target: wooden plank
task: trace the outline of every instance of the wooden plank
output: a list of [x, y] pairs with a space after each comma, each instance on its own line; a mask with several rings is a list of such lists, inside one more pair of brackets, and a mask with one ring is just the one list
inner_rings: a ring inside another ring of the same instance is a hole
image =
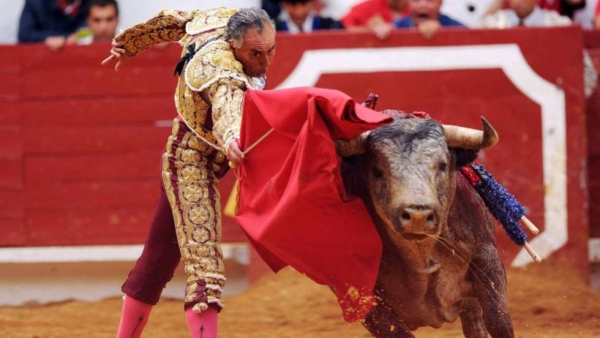
[[588, 128], [588, 135], [587, 139], [588, 145], [588, 153], [589, 157], [595, 157], [600, 156], [600, 130], [599, 130], [594, 127], [599, 125], [592, 126], [594, 125], [589, 125]]
[[24, 150], [26, 154], [86, 154], [116, 152], [129, 152], [133, 149], [138, 150], [156, 150], [163, 149], [172, 129], [167, 127], [110, 126], [108, 127], [67, 127], [63, 128], [47, 127], [28, 128], [24, 130]]
[[[138, 244], [144, 243], [147, 235], [154, 210], [153, 206], [149, 208], [116, 209], [58, 212], [53, 211], [43, 212], [33, 211], [28, 214], [27, 221], [28, 229], [26, 245], [31, 246], [60, 245], [105, 245]], [[237, 225], [223, 225], [222, 234], [222, 242], [245, 242], [245, 237]]]
[[86, 69], [73, 69], [69, 71], [68, 76], [57, 70], [48, 70], [23, 74], [23, 99], [36, 99], [86, 97], [95, 97], [107, 95], [145, 95], [149, 96], [160, 95], [172, 95], [175, 87], [175, 80], [171, 78], [169, 73], [166, 69], [156, 68], [143, 69], [138, 67], [115, 74], [106, 70]]
[[0, 45], [0, 69], [9, 68], [17, 68], [21, 66], [22, 60], [21, 55], [22, 49], [13, 45]]
[[[600, 208], [594, 207], [595, 206], [600, 205], [600, 156], [595, 156], [588, 158], [588, 176], [589, 198], [589, 204], [591, 207], [589, 208], [590, 230], [589, 228], [590, 237], [600, 237]], [[590, 143], [590, 149], [592, 148]]]
[[23, 159], [0, 159], [0, 173], [2, 173], [0, 176], [0, 190], [11, 190], [16, 189], [21, 190], [24, 188], [23, 169]]
[[[56, 69], [67, 75], [69, 70], [84, 68], [96, 69], [114, 73], [114, 63], [113, 67], [101, 65], [101, 61], [107, 57], [111, 48], [110, 43], [94, 43], [96, 44], [85, 46], [71, 46], [62, 50], [59, 54], [50, 51], [42, 45], [21, 45], [8, 51], [9, 52], [22, 53], [28, 57], [22, 58], [19, 63], [27, 72], [36, 72], [48, 69]], [[120, 74], [128, 69], [138, 67], [147, 68], [151, 67], [156, 68], [162, 68], [170, 70], [170, 75], [173, 75], [173, 71], [181, 53], [181, 46], [174, 42], [164, 49], [152, 48], [140, 54], [124, 66], [117, 74]]]
[[584, 30], [583, 33], [584, 40], [584, 44], [585, 48], [600, 48], [600, 32], [593, 30]]
[[154, 179], [159, 180], [161, 176], [161, 160], [162, 150], [144, 151], [126, 154], [106, 154], [75, 156], [30, 157], [25, 160], [24, 170], [25, 179], [28, 185], [43, 185], [74, 182], [99, 182], [121, 180], [139, 180]]
[[51, 98], [96, 97], [104, 95], [136, 95], [151, 96], [159, 94], [172, 95], [177, 80], [173, 75], [174, 68], [178, 61], [181, 49], [175, 44], [165, 50], [151, 49], [139, 55], [125, 66], [118, 72], [114, 72], [113, 67], [103, 67], [99, 64], [108, 54], [110, 46], [105, 44], [89, 46], [73, 46], [58, 53], [49, 52], [44, 46], [18, 46], [22, 53], [26, 53], [28, 57], [22, 60], [23, 73], [21, 80], [23, 97], [35, 100], [41, 98]]
[[5, 100], [12, 101], [17, 100], [21, 92], [21, 86], [22, 82], [20, 77], [21, 71], [22, 50], [20, 48], [13, 46], [0, 46], [0, 77], [3, 81], [0, 81], [0, 101]]
[[12, 219], [17, 220], [25, 218], [25, 195], [24, 191], [20, 190], [0, 190], [0, 206], [2, 206], [0, 209], [0, 218], [5, 219]]
[[0, 100], [8, 101], [12, 101], [16, 100], [21, 96], [22, 80], [22, 75], [18, 68], [0, 68], [0, 77], [3, 81], [0, 81]]
[[107, 208], [126, 208], [149, 207], [154, 205], [159, 195], [160, 183], [160, 178], [141, 181], [103, 182], [91, 183], [80, 183], [34, 186], [26, 186], [25, 193], [27, 203], [26, 208], [27, 213], [37, 210], [49, 211], [58, 210], [64, 211], [106, 209]]
[[0, 217], [0, 227], [2, 234], [0, 237], [0, 246], [19, 246], [26, 245], [27, 241], [27, 234], [25, 228], [25, 223], [23, 219], [4, 218]]
[[149, 224], [152, 213], [152, 207], [127, 209], [120, 208], [108, 209], [99, 209], [83, 211], [68, 211], [64, 212], [34, 210], [28, 213], [26, 222], [28, 226], [28, 236], [27, 245], [31, 246], [60, 245], [103, 245], [134, 244], [143, 243], [147, 234]]
[[100, 97], [92, 99], [80, 99], [22, 102], [20, 109], [23, 127], [64, 126], [83, 126], [96, 127], [112, 125], [147, 125], [152, 126], [158, 120], [171, 120], [176, 117], [177, 113], [175, 108], [172, 94], [154, 97]]
[[15, 102], [1, 101], [0, 99], [0, 127], [4, 128], [7, 127], [18, 127], [21, 125], [21, 121], [20, 116], [21, 106], [20, 102]]
[[0, 127], [0, 159], [9, 160], [17, 160], [21, 158], [23, 153], [23, 145], [22, 134], [19, 127]]

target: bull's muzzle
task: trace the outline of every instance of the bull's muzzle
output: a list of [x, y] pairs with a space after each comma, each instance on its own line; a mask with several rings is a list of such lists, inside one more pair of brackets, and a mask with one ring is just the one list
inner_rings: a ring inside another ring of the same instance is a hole
[[426, 206], [412, 206], [401, 209], [399, 216], [400, 224], [402, 233], [406, 235], [436, 235], [439, 229], [438, 223], [439, 225], [437, 214], [433, 208]]

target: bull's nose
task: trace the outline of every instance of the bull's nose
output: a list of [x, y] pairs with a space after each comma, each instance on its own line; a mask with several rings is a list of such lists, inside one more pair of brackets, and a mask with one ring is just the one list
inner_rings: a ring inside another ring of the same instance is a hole
[[437, 218], [433, 209], [429, 207], [420, 207], [408, 207], [403, 209], [400, 214], [400, 221], [404, 230], [405, 231], [411, 233], [430, 233], [435, 232], [437, 224]]

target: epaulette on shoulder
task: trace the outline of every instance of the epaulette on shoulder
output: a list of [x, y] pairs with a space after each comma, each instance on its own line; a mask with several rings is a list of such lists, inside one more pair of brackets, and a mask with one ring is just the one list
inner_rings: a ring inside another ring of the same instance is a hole
[[195, 35], [215, 29], [225, 27], [231, 17], [239, 11], [234, 8], [228, 8], [222, 7], [200, 11], [195, 11], [193, 19], [186, 24], [186, 33], [189, 35]]
[[248, 78], [244, 73], [242, 64], [236, 60], [227, 42], [221, 40], [217, 40], [208, 43], [199, 50], [195, 54], [186, 67], [184, 75], [187, 86], [194, 91], [202, 91], [221, 79], [227, 78], [237, 80], [245, 83], [247, 87], [251, 87]]

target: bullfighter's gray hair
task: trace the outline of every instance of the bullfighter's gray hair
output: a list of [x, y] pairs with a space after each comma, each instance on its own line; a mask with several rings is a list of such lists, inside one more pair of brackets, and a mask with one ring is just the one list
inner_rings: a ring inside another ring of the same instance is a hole
[[269, 16], [267, 12], [259, 8], [251, 7], [253, 8], [245, 8], [241, 9], [229, 19], [228, 23], [225, 29], [225, 32], [227, 40], [233, 40], [234, 47], [239, 48], [242, 44], [243, 38], [247, 28], [253, 27], [257, 29], [258, 33], [262, 33], [266, 23], [271, 25], [272, 28], [275, 29], [275, 24]]

